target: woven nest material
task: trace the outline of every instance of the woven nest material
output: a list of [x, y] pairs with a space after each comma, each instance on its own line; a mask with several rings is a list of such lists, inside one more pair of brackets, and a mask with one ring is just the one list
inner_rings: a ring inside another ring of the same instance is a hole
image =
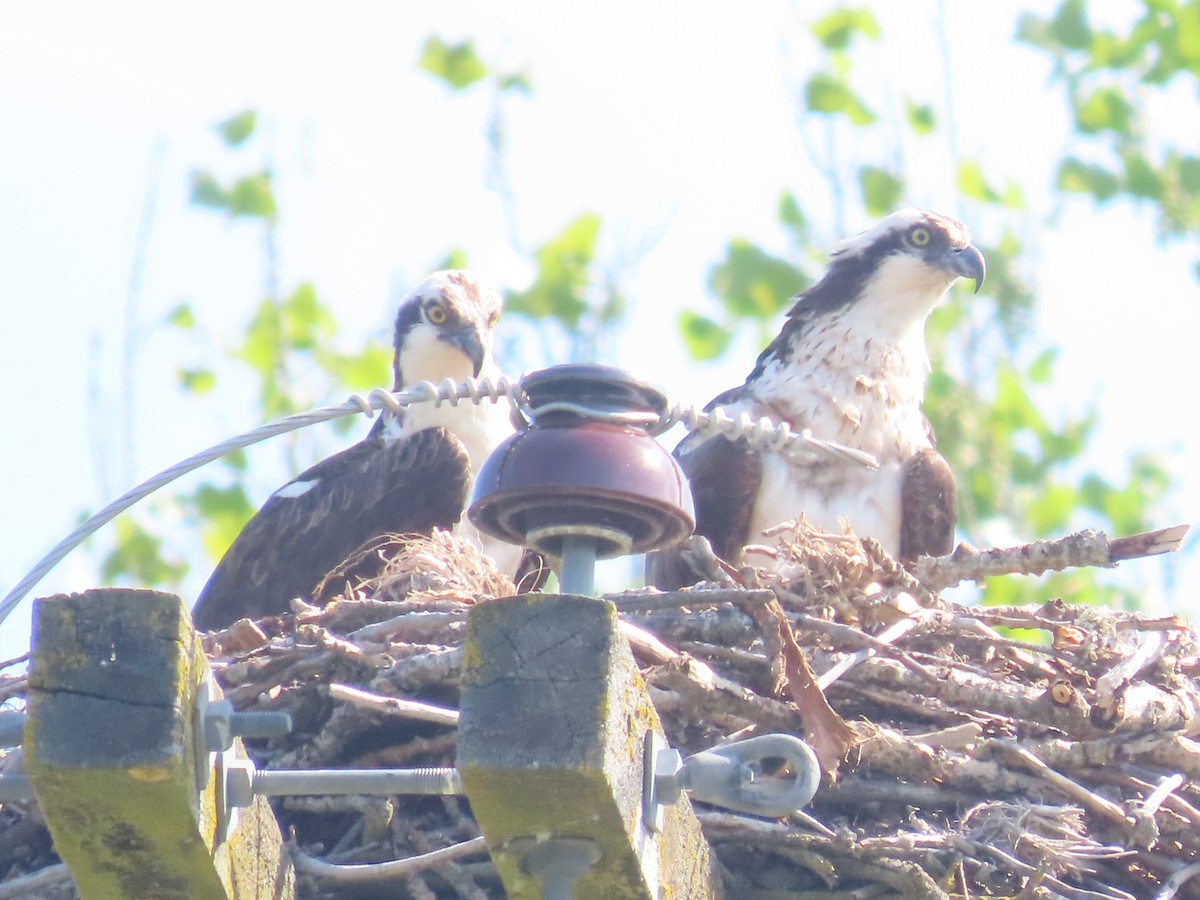
[[[648, 591], [613, 596], [671, 744], [688, 755], [748, 733], [791, 732], [810, 741], [822, 763], [823, 784], [804, 816], [771, 821], [697, 805], [704, 831], [720, 862], [727, 896], [769, 900], [823, 896], [1148, 898], [1200, 896], [1200, 770], [1200, 633], [1186, 621], [1064, 603], [1001, 607], [964, 606], [939, 597], [936, 573], [919, 580], [868, 540], [816, 533], [801, 521], [776, 531], [776, 573], [728, 570], [701, 542], [691, 544], [693, 565], [708, 578], [692, 590], [666, 595]], [[437, 534], [380, 548], [388, 560], [378, 578], [355, 582], [322, 606], [298, 605], [295, 614], [259, 623], [243, 622], [206, 640], [217, 676], [237, 708], [288, 709], [296, 725], [291, 736], [250, 747], [259, 765], [278, 769], [453, 765], [456, 728], [440, 712], [456, 710], [463, 630], [469, 607], [512, 588], [466, 540]], [[277, 799], [276, 813], [302, 853], [336, 863], [364, 863], [414, 856], [471, 839], [479, 833], [463, 798], [329, 797]], [[481, 854], [370, 887], [301, 874], [300, 891], [304, 897], [503, 897], [499, 879]], [[0, 820], [0, 861], [16, 874], [45, 861], [49, 849], [3, 854], [7, 833], [30, 819]]]

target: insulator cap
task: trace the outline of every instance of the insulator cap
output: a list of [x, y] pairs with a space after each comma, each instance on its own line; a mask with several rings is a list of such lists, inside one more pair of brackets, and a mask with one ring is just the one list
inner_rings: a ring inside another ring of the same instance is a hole
[[599, 559], [665, 547], [691, 534], [695, 524], [694, 506], [686, 477], [672, 456], [647, 433], [667, 408], [667, 399], [659, 389], [621, 370], [603, 366], [573, 365], [541, 370], [521, 379], [528, 401], [523, 412], [531, 419], [529, 428], [510, 437], [488, 457], [477, 476], [468, 517], [484, 533], [558, 557], [562, 555], [562, 538], [571, 534], [595, 537]]

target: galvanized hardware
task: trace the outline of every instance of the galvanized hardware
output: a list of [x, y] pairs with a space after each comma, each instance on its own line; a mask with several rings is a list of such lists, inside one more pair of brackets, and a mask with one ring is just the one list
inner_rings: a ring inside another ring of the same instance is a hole
[[[785, 816], [806, 806], [815, 794], [820, 779], [820, 767], [814, 752], [805, 742], [791, 735], [773, 734], [758, 736], [701, 752], [684, 759], [677, 750], [662, 747], [660, 738], [650, 733], [645, 746], [646, 761], [643, 790], [643, 820], [649, 828], [658, 831], [662, 826], [662, 806], [676, 803], [685, 789], [694, 799], [735, 811], [772, 818]], [[780, 761], [791, 771], [791, 779], [764, 773], [765, 763]]]
[[208, 701], [204, 715], [204, 743], [207, 750], [215, 752], [225, 751], [231, 748], [235, 737], [252, 738], [269, 738], [286, 736], [291, 731], [292, 723], [290, 713], [277, 711], [236, 711], [229, 700]]
[[213, 689], [210, 673], [199, 686], [196, 697], [193, 722], [198, 750], [195, 762], [197, 788], [204, 789], [214, 768], [217, 772], [218, 809], [226, 826], [232, 827], [233, 817], [226, 817], [220, 812], [224, 807], [222, 793], [225, 789], [225, 768], [230, 759], [230, 750], [236, 737], [262, 738], [283, 736], [290, 732], [292, 725], [290, 713], [270, 711], [235, 711], [228, 699], [211, 700]]
[[338, 795], [357, 794], [380, 795], [402, 794], [415, 795], [460, 795], [464, 793], [457, 770], [452, 767], [364, 770], [260, 770], [248, 759], [227, 760], [225, 767], [225, 800], [232, 808], [244, 808], [251, 804], [255, 796]]
[[572, 900], [574, 886], [579, 877], [588, 871], [603, 855], [595, 841], [585, 838], [551, 838], [546, 839], [526, 838], [518, 839], [509, 843], [509, 849], [522, 854], [521, 870], [539, 879], [541, 900]]
[[664, 806], [676, 804], [682, 791], [677, 778], [683, 764], [683, 758], [680, 752], [668, 746], [664, 737], [655, 731], [647, 731], [643, 749], [643, 781], [642, 816], [644, 825], [653, 832], [660, 833], [663, 829], [665, 818]]

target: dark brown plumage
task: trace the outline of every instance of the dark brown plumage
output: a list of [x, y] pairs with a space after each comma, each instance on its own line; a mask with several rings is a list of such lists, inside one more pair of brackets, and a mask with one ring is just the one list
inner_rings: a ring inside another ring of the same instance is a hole
[[[470, 465], [463, 444], [442, 428], [426, 428], [402, 440], [386, 442], [374, 430], [368, 439], [320, 462], [289, 483], [313, 485], [298, 497], [272, 496], [238, 536], [207, 583], [192, 613], [196, 626], [208, 630], [225, 626], [239, 618], [286, 613], [293, 598], [308, 596], [325, 574], [372, 537], [388, 532], [427, 533], [434, 528], [451, 529], [461, 518], [470, 485]], [[330, 520], [340, 523], [337, 529], [327, 527]]]
[[914, 561], [925, 555], [936, 556], [948, 554], [953, 546], [956, 512], [956, 491], [953, 473], [947, 461], [934, 448], [917, 452], [905, 465], [901, 499], [901, 525], [899, 558], [903, 561]]

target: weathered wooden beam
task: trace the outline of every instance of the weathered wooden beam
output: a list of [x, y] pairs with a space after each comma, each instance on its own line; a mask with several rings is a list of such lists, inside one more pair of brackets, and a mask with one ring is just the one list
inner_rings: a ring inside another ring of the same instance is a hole
[[218, 841], [215, 780], [194, 721], [196, 695], [207, 674], [207, 662], [184, 605], [177, 596], [153, 591], [102, 589], [40, 599], [35, 605], [25, 765], [56, 847], [84, 900], [120, 898], [211, 900], [288, 898], [294, 895], [294, 875], [273, 816], [264, 797], [244, 811], [227, 842]]
[[470, 612], [465, 643], [457, 765], [469, 800], [510, 899], [540, 897], [539, 883], [530, 873], [526, 853], [548, 837], [593, 840], [601, 856], [576, 882], [573, 898], [711, 898], [719, 895], [709, 848], [686, 797], [666, 809], [665, 824], [657, 834], [642, 819], [643, 749], [647, 733], [662, 729], [625, 639], [619, 635], [615, 607], [604, 601], [573, 596], [526, 595], [477, 605]]

